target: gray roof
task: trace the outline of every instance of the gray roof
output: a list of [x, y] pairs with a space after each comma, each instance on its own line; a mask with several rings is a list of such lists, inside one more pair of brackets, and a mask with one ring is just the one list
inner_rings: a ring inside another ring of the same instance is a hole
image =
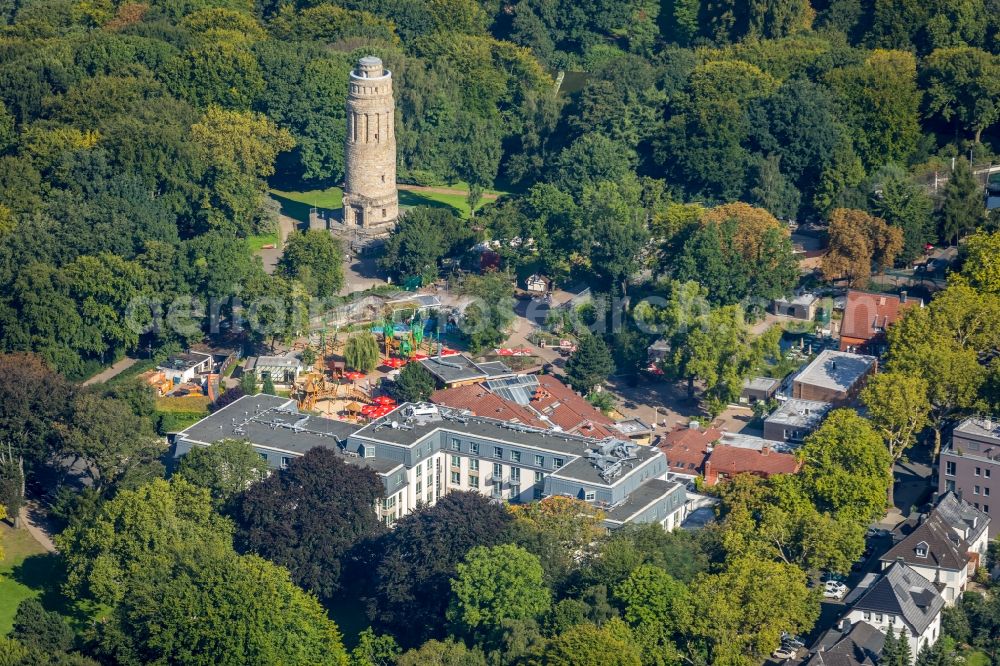
[[832, 407], [832, 403], [798, 399], [787, 399], [775, 411], [766, 418], [765, 422], [777, 423], [797, 426], [807, 428], [813, 428], [818, 427]]
[[1000, 419], [989, 417], [968, 417], [962, 421], [959, 425], [954, 428], [954, 432], [981, 438], [991, 439], [1000, 442]]
[[483, 383], [487, 389], [502, 399], [509, 400], [521, 405], [528, 405], [535, 393], [539, 385], [537, 377], [531, 374], [522, 374], [507, 378], [488, 380]]
[[855, 609], [901, 616], [917, 636], [922, 634], [944, 608], [944, 601], [932, 583], [904, 563], [896, 562], [879, 577], [860, 597], [854, 605]]
[[211, 354], [190, 350], [189, 351], [168, 356], [166, 360], [156, 367], [165, 370], [186, 370], [198, 366], [207, 360], [211, 362], [212, 358]]
[[300, 367], [302, 364], [299, 358], [292, 356], [258, 356], [254, 363], [254, 367], [273, 367], [293, 369]]
[[802, 293], [804, 294], [797, 295], [790, 299], [784, 298], [775, 299], [775, 303], [791, 304], [808, 306], [816, 302], [818, 298], [815, 294], [809, 293]]
[[629, 495], [625, 501], [607, 510], [605, 514], [607, 521], [618, 523], [626, 523], [655, 502], [664, 498], [683, 487], [679, 482], [671, 480], [657, 479], [650, 479], [641, 485]]
[[878, 360], [873, 356], [842, 352], [828, 349], [823, 351], [795, 378], [795, 382], [841, 391], [848, 391]]
[[[584, 456], [585, 450], [577, 450], [577, 455], [581, 456], [570, 462], [553, 473], [554, 478], [570, 479], [586, 483], [605, 486], [614, 485], [636, 472], [651, 459], [663, 456], [662, 452], [654, 447], [642, 446], [636, 446], [635, 453], [637, 459], [626, 464], [625, 468], [621, 475], [609, 481], [602, 479], [598, 470], [592, 462]], [[588, 447], [597, 445], [598, 440], [590, 439]]]
[[[953, 531], [948, 523], [936, 512], [932, 512], [925, 517], [921, 517], [915, 525], [911, 520], [901, 524], [893, 534], [901, 539], [882, 556], [881, 561], [890, 562], [901, 560], [913, 566], [947, 569], [957, 571], [967, 567], [968, 544], [964, 539]], [[922, 556], [917, 554], [917, 550], [925, 550], [926, 554]]]
[[478, 364], [464, 354], [453, 355], [440, 357], [435, 356], [419, 361], [423, 366], [444, 384], [510, 375], [514, 372], [501, 362], [493, 362]]
[[743, 389], [748, 389], [762, 391], [770, 391], [777, 388], [781, 382], [777, 379], [766, 377], [747, 377], [743, 383]]
[[960, 498], [954, 492], [950, 491], [940, 497], [933, 511], [954, 530], [965, 538], [968, 543], [975, 543], [988, 528], [990, 521], [989, 515]]
[[[372, 422], [354, 433], [355, 437], [401, 446], [410, 447], [440, 431], [463, 434], [508, 444], [515, 444], [568, 455], [583, 455], [584, 451], [595, 444], [595, 439], [556, 431], [540, 429], [495, 419], [474, 416], [464, 411], [429, 405], [416, 405], [405, 403], [386, 416]], [[437, 415], [426, 419], [409, 419], [406, 415], [407, 409], [425, 407], [435, 407]], [[393, 421], [405, 427], [392, 428]]]
[[811, 648], [809, 657], [802, 663], [810, 666], [848, 666], [871, 665], [876, 663], [884, 645], [885, 635], [875, 627], [865, 622], [856, 622], [846, 632], [836, 626], [826, 631]]
[[[259, 447], [301, 456], [316, 446], [342, 451], [342, 444], [358, 426], [346, 422], [299, 413], [294, 400], [266, 394], [241, 398], [178, 433], [176, 438], [195, 444], [208, 445], [223, 439], [243, 439]], [[344, 455], [347, 462], [370, 468], [380, 473], [385, 473], [399, 466], [399, 462]]]

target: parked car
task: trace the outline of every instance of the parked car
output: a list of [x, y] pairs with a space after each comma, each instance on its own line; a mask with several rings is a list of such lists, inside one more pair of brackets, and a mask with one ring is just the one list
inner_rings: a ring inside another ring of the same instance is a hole
[[848, 589], [846, 585], [839, 581], [831, 581], [826, 582], [823, 592], [823, 597], [831, 599], [842, 599], [846, 594]]
[[787, 647], [783, 646], [780, 647], [771, 654], [772, 658], [780, 660], [784, 660], [792, 658], [796, 655], [797, 650]]
[[784, 631], [781, 634], [781, 645], [784, 647], [788, 647], [797, 650], [804, 647], [804, 642], [796, 636]]

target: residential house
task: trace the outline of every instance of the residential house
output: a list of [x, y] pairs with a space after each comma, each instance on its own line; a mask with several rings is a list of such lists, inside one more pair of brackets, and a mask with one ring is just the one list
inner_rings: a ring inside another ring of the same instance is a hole
[[951, 491], [939, 498], [935, 506], [926, 514], [901, 523], [894, 532], [894, 544], [881, 560], [886, 567], [901, 560], [936, 585], [948, 606], [952, 605], [960, 599], [976, 569], [984, 564], [989, 540], [988, 536], [990, 517], [980, 509], [965, 501]]
[[[991, 417], [968, 417], [953, 429], [950, 441], [942, 450], [939, 458], [938, 491], [942, 494], [952, 492], [986, 514], [991, 514], [991, 506], [997, 506], [992, 497], [992, 492], [1000, 492], [1000, 483], [994, 483], [994, 479], [1000, 480], [1000, 421]], [[1000, 524], [989, 521], [989, 538], [994, 538], [1000, 531]]]
[[772, 447], [773, 443], [769, 442], [759, 449], [727, 445], [724, 440], [712, 448], [704, 464], [704, 478], [706, 486], [713, 486], [722, 481], [730, 479], [739, 474], [747, 473], [766, 478], [776, 474], [791, 474], [798, 471], [801, 464], [795, 455], [776, 451]]
[[885, 641], [885, 634], [866, 622], [853, 623], [845, 621], [823, 633], [810, 649], [809, 654], [802, 662], [803, 666], [876, 666]]
[[763, 426], [763, 437], [768, 440], [793, 443], [800, 443], [821, 424], [833, 406], [829, 402], [795, 399], [787, 399], [775, 411], [765, 418]]
[[828, 402], [838, 407], [853, 401], [864, 386], [868, 377], [877, 370], [877, 359], [873, 356], [830, 350], [823, 351], [792, 380], [792, 398]]
[[886, 350], [885, 332], [901, 315], [907, 308], [924, 306], [920, 298], [910, 298], [904, 290], [898, 295], [853, 290], [849, 290], [846, 299], [840, 334], [840, 351], [846, 351], [882, 355]]
[[700, 477], [704, 472], [704, 464], [714, 444], [722, 438], [724, 431], [711, 427], [703, 429], [695, 421], [687, 426], [680, 425], [662, 437], [656, 446], [665, 455], [670, 472], [688, 478]]
[[867, 623], [886, 635], [891, 627], [897, 636], [903, 635], [908, 639], [913, 662], [923, 646], [931, 646], [939, 639], [942, 612], [946, 602], [931, 582], [902, 561], [896, 561], [880, 574], [868, 574], [844, 601], [850, 607], [842, 619], [852, 623]]
[[934, 511], [958, 534], [963, 538], [968, 545], [968, 552], [970, 559], [970, 565], [975, 559], [975, 569], [984, 565], [989, 542], [989, 526], [992, 520], [985, 512], [959, 497], [953, 492], [948, 492], [941, 496], [937, 501]]

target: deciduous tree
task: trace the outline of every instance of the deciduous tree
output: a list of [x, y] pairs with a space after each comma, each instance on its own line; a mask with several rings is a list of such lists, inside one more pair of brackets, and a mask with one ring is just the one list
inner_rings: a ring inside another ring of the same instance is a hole
[[393, 529], [372, 546], [371, 570], [375, 578], [366, 586], [365, 595], [371, 599], [371, 619], [394, 633], [404, 645], [417, 643], [430, 637], [443, 635], [450, 588], [450, 579], [454, 577], [457, 565], [471, 549], [477, 546], [490, 547], [504, 542], [506, 529], [512, 519], [507, 511], [477, 492], [451, 492], [439, 499], [433, 506], [416, 510], [398, 521]]
[[310, 230], [303, 233], [296, 233], [287, 239], [279, 264], [280, 269], [287, 278], [299, 280], [311, 295], [323, 298], [336, 295], [344, 285], [343, 261], [344, 255], [340, 241], [325, 231]]
[[235, 501], [232, 513], [237, 526], [236, 542], [240, 550], [256, 553], [278, 564], [288, 567], [297, 583], [325, 598], [332, 596], [342, 586], [341, 573], [347, 552], [361, 540], [377, 536], [383, 529], [374, 509], [384, 492], [383, 484], [371, 469], [349, 464], [337, 451], [316, 447], [300, 457], [292, 459], [286, 468], [251, 486]]
[[750, 557], [743, 557], [729, 562], [724, 572], [700, 576], [692, 584], [693, 620], [688, 634], [694, 643], [701, 643], [707, 650], [711, 663], [723, 663], [748, 666], [758, 662], [779, 645], [781, 631], [796, 633], [809, 630], [819, 615], [818, 597], [806, 587], [806, 575], [799, 567]]
[[[929, 389], [927, 381], [921, 377], [892, 372], [878, 374], [871, 378], [861, 394], [861, 398], [868, 409], [869, 417], [884, 439], [893, 466], [900, 461], [907, 449], [916, 441], [916, 437], [929, 423], [928, 416], [931, 408], [928, 396]], [[894, 501], [892, 493], [893, 485], [889, 485], [888, 505], [893, 506]]]
[[463, 633], [470, 636], [487, 637], [497, 631], [505, 620], [536, 619], [548, 609], [551, 602], [549, 589], [544, 585], [542, 567], [537, 557], [517, 545], [503, 544], [498, 546], [473, 548], [456, 567], [455, 576], [451, 581], [452, 599], [446, 616]]
[[852, 410], [839, 409], [831, 412], [821, 426], [807, 437], [798, 455], [804, 463], [799, 475], [804, 493], [820, 511], [827, 512], [837, 518], [865, 525], [880, 517], [885, 509], [887, 494], [893, 481], [891, 470], [892, 458], [872, 424]]
[[946, 121], [954, 121], [955, 125], [973, 134], [976, 143], [980, 142], [982, 131], [995, 123], [1000, 117], [1000, 58], [981, 49], [970, 46], [937, 49], [924, 60], [924, 76], [926, 80], [928, 110]]
[[370, 331], [364, 331], [351, 336], [347, 341], [344, 352], [345, 361], [348, 366], [364, 373], [370, 373], [378, 366], [381, 355], [378, 341]]
[[891, 227], [882, 219], [859, 210], [839, 208], [831, 212], [829, 230], [829, 249], [822, 261], [822, 268], [825, 279], [831, 280], [846, 277], [850, 285], [864, 288], [870, 280], [873, 262], [880, 271], [892, 265], [896, 257], [903, 248], [903, 230]]
[[93, 520], [82, 524], [73, 524], [56, 537], [56, 543], [66, 563], [67, 577], [64, 592], [72, 598], [90, 598], [102, 604], [114, 605], [126, 596], [133, 582], [168, 567], [174, 552], [190, 545], [206, 549], [216, 548], [231, 549], [232, 525], [213, 510], [208, 491], [180, 479], [169, 482], [158, 480], [133, 490], [124, 490], [102, 505]]
[[223, 506], [229, 503], [234, 497], [265, 477], [268, 472], [268, 464], [253, 449], [247, 440], [225, 439], [214, 443], [207, 447], [195, 447], [179, 459], [175, 473], [198, 486], [208, 489], [216, 506]]

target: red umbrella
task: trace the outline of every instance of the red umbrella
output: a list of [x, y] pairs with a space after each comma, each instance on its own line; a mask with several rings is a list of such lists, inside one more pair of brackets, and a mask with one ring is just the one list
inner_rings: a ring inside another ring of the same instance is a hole
[[449, 348], [445, 348], [441, 350], [441, 355], [444, 356], [456, 355], [460, 353], [459, 352], [455, 350]]
[[374, 405], [364, 405], [360, 410], [362, 415], [367, 416], [373, 416], [376, 411], [378, 407]]
[[376, 408], [372, 413], [373, 418], [379, 418], [384, 416], [388, 414], [393, 411], [394, 407], [388, 406], [383, 406]]
[[396, 402], [393, 398], [384, 395], [380, 395], [373, 399], [375, 403], [381, 406], [395, 406]]
[[501, 348], [503, 349], [498, 349], [497, 352], [500, 356], [512, 356], [514, 353], [514, 351], [510, 349], [506, 348]]
[[356, 371], [351, 371], [344, 373], [343, 377], [349, 380], [354, 381], [364, 378], [366, 374]]
[[419, 353], [415, 353], [411, 358], [411, 360], [415, 360], [417, 361], [426, 359], [429, 357], [425, 354]]
[[532, 355], [533, 353], [532, 349], [526, 348], [520, 348], [515, 350], [515, 353], [518, 353], [522, 355]]
[[383, 366], [389, 367], [394, 369], [403, 367], [406, 363], [406, 361], [402, 359], [398, 358], [388, 358], [383, 362]]

